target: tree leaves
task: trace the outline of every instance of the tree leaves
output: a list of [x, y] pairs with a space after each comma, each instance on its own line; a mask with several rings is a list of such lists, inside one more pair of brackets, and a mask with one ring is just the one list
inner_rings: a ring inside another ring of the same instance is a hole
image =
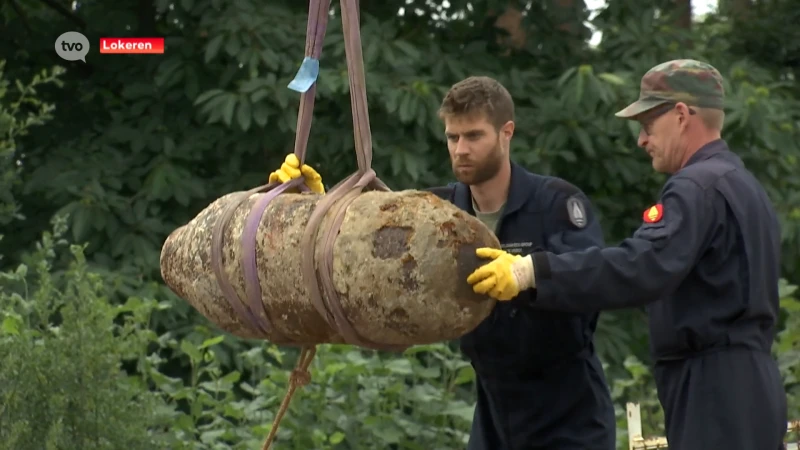
[[[92, 33], [119, 32], [119, 17], [130, 23], [130, 32], [170, 36], [165, 55], [90, 56], [88, 64], [50, 71], [53, 61], [51, 29], [71, 27], [61, 16], [37, 4], [20, 2], [29, 17], [30, 33], [16, 16], [5, 18], [3, 52], [9, 59], [0, 82], [0, 156], [14, 154], [0, 176], [0, 218], [14, 225], [1, 243], [4, 263], [14, 268], [56, 211], [69, 212], [72, 238], [89, 241], [88, 258], [120, 278], [118, 296], [137, 291], [140, 279], [159, 284], [159, 249], [166, 235], [221, 195], [261, 184], [293, 148], [300, 94], [287, 88], [304, 56], [307, 3], [186, 0], [157, 3], [153, 23], [135, 23], [142, 15], [131, 3], [83, 4], [76, 13], [96, 28]], [[663, 10], [665, 3], [610, 2], [591, 22], [604, 38], [595, 47], [581, 41], [580, 23], [565, 32], [553, 12], [534, 4], [521, 23], [526, 43], [518, 49], [501, 48], [490, 25], [503, 2], [451, 2], [445, 5], [392, 2], [361, 2], [362, 36], [375, 171], [392, 189], [421, 188], [453, 180], [437, 109], [447, 88], [467, 75], [488, 74], [502, 81], [516, 100], [516, 125], [512, 157], [536, 172], [561, 176], [583, 189], [598, 207], [609, 244], [629, 236], [664, 181], [637, 145], [639, 125], [612, 115], [638, 97], [640, 76], [658, 62], [688, 56], [711, 61], [725, 75], [728, 100], [724, 137], [767, 188], [781, 215], [784, 234], [784, 274], [795, 281], [800, 277], [800, 177], [796, 176], [799, 154], [800, 92], [791, 72], [792, 41], [773, 39], [791, 15], [759, 13], [731, 29], [728, 18], [712, 16], [689, 31], [677, 28]], [[422, 399], [471, 386], [475, 373], [462, 359], [430, 350], [444, 362], [422, 366], [417, 355], [385, 361], [332, 349], [321, 375], [327, 384], [308, 395], [286, 433], [301, 448], [325, 448], [366, 439], [378, 448], [402, 438], [409, 448], [461, 448], [471, 413], [469, 393], [441, 401], [441, 408], [420, 406]], [[267, 349], [272, 359], [247, 361], [250, 343], [228, 339], [201, 350], [216, 357], [219, 384], [238, 385], [250, 401], [232, 397], [221, 406], [210, 406], [217, 389], [208, 385], [191, 392], [168, 377], [152, 376], [177, 401], [193, 398], [193, 411], [177, 413], [176, 426], [207, 444], [236, 439], [249, 448], [259, 446], [255, 423], [239, 429], [224, 424], [228, 418], [239, 421], [275, 403], [286, 382], [267, 369], [284, 357], [277, 348]], [[355, 170], [351, 102], [338, 5], [334, 1], [320, 63], [307, 159], [331, 186]], [[648, 377], [639, 361], [646, 360], [646, 328], [635, 312], [603, 313], [597, 341], [609, 373], [619, 378], [616, 401], [641, 396], [653, 399]], [[153, 317], [154, 328], [192, 337], [200, 317], [171, 294], [161, 293], [174, 307]], [[786, 379], [793, 380], [796, 355], [782, 352]], [[421, 409], [414, 418], [388, 416], [401, 405]], [[420, 386], [408, 402], [396, 392], [405, 386], [399, 380]], [[328, 423], [316, 426], [317, 414], [332, 404]], [[784, 329], [780, 348], [789, 349], [796, 336]], [[218, 427], [201, 432], [192, 427], [202, 419]], [[352, 405], [382, 405], [365, 412]], [[434, 386], [436, 372], [450, 378]], [[787, 312], [797, 307], [791, 300], [783, 300]], [[174, 361], [174, 373], [190, 369]], [[363, 424], [373, 423], [377, 431], [365, 431]], [[181, 358], [199, 349], [197, 341]], [[679, 45], [693, 36], [692, 48]], [[16, 322], [1, 322], [11, 331]]]

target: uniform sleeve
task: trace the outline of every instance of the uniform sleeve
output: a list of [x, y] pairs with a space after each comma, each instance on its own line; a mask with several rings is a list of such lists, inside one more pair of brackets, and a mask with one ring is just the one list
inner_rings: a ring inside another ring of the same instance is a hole
[[533, 255], [537, 294], [534, 303], [538, 308], [571, 312], [585, 312], [643, 306], [673, 292], [689, 273], [702, 251], [713, 221], [713, 211], [707, 203], [705, 191], [691, 179], [679, 178], [670, 180], [665, 187], [659, 202], [662, 208], [661, 218], [653, 223], [645, 223], [629, 238], [616, 247], [601, 248], [597, 247], [558, 255], [552, 252], [538, 252]]
[[551, 189], [554, 194], [550, 207], [550, 213], [545, 227], [546, 235], [546, 250], [553, 253], [558, 254], [595, 247], [604, 247], [604, 241], [603, 232], [592, 203], [585, 194], [573, 185], [565, 181], [557, 179], [545, 186]]

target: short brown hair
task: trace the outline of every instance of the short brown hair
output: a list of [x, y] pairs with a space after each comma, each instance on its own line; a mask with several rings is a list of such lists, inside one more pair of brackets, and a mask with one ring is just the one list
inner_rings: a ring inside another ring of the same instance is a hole
[[722, 131], [724, 124], [725, 118], [725, 114], [724, 110], [718, 109], [707, 108], [703, 108], [695, 107], [701, 119], [705, 126], [713, 130]]
[[467, 116], [477, 114], [481, 114], [498, 129], [508, 122], [514, 120], [514, 105], [512, 97], [505, 87], [495, 79], [484, 76], [472, 76], [453, 85], [445, 96], [438, 112], [440, 118], [456, 116]]

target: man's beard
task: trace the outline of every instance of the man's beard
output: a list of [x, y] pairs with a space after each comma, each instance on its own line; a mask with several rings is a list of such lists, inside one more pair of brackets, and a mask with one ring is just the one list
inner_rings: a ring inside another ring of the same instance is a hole
[[[473, 161], [453, 161], [452, 166], [453, 172], [459, 182], [469, 185], [479, 185], [493, 178], [500, 170], [502, 166], [502, 152], [498, 143], [486, 160], [481, 162]], [[458, 168], [457, 165], [467, 163], [473, 166], [469, 168], [465, 172]]]

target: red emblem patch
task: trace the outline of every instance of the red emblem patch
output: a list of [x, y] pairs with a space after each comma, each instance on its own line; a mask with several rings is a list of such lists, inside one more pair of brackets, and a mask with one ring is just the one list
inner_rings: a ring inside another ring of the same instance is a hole
[[644, 222], [649, 223], [654, 223], [658, 222], [662, 219], [663, 215], [663, 208], [662, 204], [657, 204], [644, 211], [643, 218]]

